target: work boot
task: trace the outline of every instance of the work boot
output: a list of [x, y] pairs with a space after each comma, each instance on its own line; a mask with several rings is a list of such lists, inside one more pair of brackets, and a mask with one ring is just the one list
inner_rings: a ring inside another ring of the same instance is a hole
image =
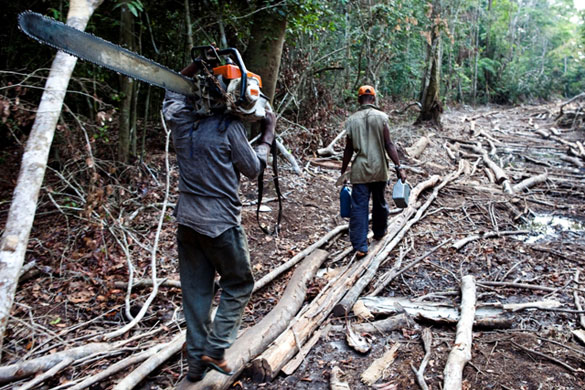
[[211, 368], [225, 375], [233, 375], [233, 371], [229, 366], [227, 361], [224, 359], [216, 359], [206, 355], [201, 356], [201, 362]]

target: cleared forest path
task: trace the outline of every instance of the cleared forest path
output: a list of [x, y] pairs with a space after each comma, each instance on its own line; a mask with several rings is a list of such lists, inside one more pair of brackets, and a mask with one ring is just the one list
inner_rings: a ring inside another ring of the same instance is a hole
[[[576, 339], [585, 325], [582, 316], [585, 277], [580, 271], [585, 264], [585, 155], [581, 150], [585, 133], [583, 129], [562, 128], [555, 120], [559, 106], [547, 105], [448, 110], [443, 117], [443, 130], [402, 127], [400, 131], [410, 131], [410, 142], [415, 143], [417, 134], [429, 137], [430, 142], [418, 158], [405, 157], [409, 180], [413, 187], [434, 175], [444, 178], [460, 169], [461, 173], [439, 191], [436, 198], [390, 253], [363, 291], [357, 303], [375, 315], [366, 321], [364, 313], [349, 312], [347, 320], [364, 337], [361, 341], [372, 348], [365, 354], [349, 347], [346, 319], [329, 316], [318, 329], [325, 329], [316, 345], [302, 355], [300, 367], [290, 375], [282, 375], [260, 385], [249, 378], [241, 382], [245, 388], [290, 389], [329, 389], [331, 372], [338, 383], [338, 366], [351, 389], [373, 388], [363, 383], [362, 373], [387, 350], [396, 345], [395, 358], [377, 381], [378, 389], [421, 389], [411, 366], [418, 369], [425, 354], [421, 337], [425, 328], [432, 336], [429, 360], [423, 375], [430, 389], [443, 385], [443, 371], [454, 341], [460, 302], [460, 287], [463, 275], [473, 275], [476, 281], [477, 298], [471, 360], [463, 370], [463, 388], [484, 389], [582, 389], [585, 385], [583, 370], [585, 348]], [[396, 321], [386, 330], [362, 326], [368, 322], [392, 318]], [[323, 170], [321, 164], [313, 169], [314, 173], [330, 182], [337, 177], [337, 171]], [[328, 247], [333, 256], [348, 246], [345, 238]], [[341, 268], [352, 260], [350, 256], [335, 264], [324, 263], [332, 269]], [[386, 287], [375, 289], [389, 274], [393, 279]], [[432, 195], [432, 187], [418, 198], [423, 203]], [[324, 286], [332, 280], [325, 275], [318, 285]], [[410, 319], [402, 322], [404, 313]]]

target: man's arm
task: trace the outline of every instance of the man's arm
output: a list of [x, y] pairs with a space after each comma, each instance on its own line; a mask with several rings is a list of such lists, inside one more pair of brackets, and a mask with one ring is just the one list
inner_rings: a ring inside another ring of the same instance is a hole
[[390, 134], [389, 129], [387, 124], [384, 124], [384, 137], [385, 149], [395, 166], [396, 173], [398, 178], [400, 178], [404, 183], [406, 180], [406, 176], [403, 169], [400, 166], [400, 162], [398, 154], [395, 146], [390, 138]]
[[341, 170], [341, 172], [342, 176], [345, 172], [351, 160], [351, 158], [353, 154], [353, 145], [352, 141], [350, 137], [346, 137], [346, 145], [344, 151], [343, 160]]
[[243, 126], [239, 126], [234, 132], [229, 134], [232, 153], [233, 162], [236, 168], [243, 174], [251, 179], [257, 177], [261, 171], [265, 168], [269, 151], [274, 139], [274, 131], [276, 123], [275, 115], [271, 112], [267, 112], [266, 117], [262, 119], [261, 125], [262, 135], [260, 140], [260, 144], [256, 146], [254, 151], [250, 146], [245, 136]]

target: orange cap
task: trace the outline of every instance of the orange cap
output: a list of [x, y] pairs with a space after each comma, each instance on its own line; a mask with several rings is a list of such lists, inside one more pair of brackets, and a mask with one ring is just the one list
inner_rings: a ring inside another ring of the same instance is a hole
[[362, 86], [361, 86], [358, 91], [358, 97], [364, 95], [370, 95], [375, 96], [376, 94], [375, 90], [372, 86], [366, 85]]

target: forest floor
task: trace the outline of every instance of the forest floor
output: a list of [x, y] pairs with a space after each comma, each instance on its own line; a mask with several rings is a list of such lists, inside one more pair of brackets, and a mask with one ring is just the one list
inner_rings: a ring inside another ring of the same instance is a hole
[[[381, 291], [378, 297], [400, 297], [420, 303], [440, 302], [442, 306], [459, 307], [461, 277], [474, 274], [477, 284], [477, 306], [549, 301], [555, 304], [546, 309], [507, 310], [498, 315], [504, 326], [474, 328], [470, 363], [463, 368], [463, 389], [585, 389], [585, 346], [573, 333], [585, 325], [581, 304], [585, 291], [585, 276], [578, 277], [585, 263], [585, 169], [567, 153], [568, 145], [585, 139], [584, 128], [563, 128], [555, 120], [557, 104], [508, 107], [453, 108], [443, 114], [443, 130], [410, 125], [404, 118], [392, 116], [394, 138], [399, 145], [412, 187], [434, 174], [442, 177], [457, 170], [459, 160], [468, 161], [464, 173], [439, 191], [437, 198], [378, 270], [374, 282], [400, 259], [405, 265], [447, 240], [457, 241], [473, 234], [525, 230], [529, 234], [477, 239], [457, 250], [449, 242], [400, 275]], [[74, 195], [67, 207], [56, 208], [46, 192], [73, 194], [76, 183], [46, 186], [31, 237], [27, 261], [37, 261], [32, 271], [22, 276], [3, 349], [3, 366], [82, 344], [127, 322], [123, 312], [129, 268], [122, 247], [131, 249], [137, 280], [150, 278], [150, 249], [154, 240], [164, 192], [164, 155], [153, 154], [149, 159], [150, 171], [140, 168], [125, 174], [134, 178], [132, 196], [116, 185], [91, 198], [101, 218], [84, 216], [85, 207], [74, 204]], [[270, 382], [254, 382], [245, 370], [232, 388], [251, 389], [329, 389], [331, 369], [340, 367], [351, 389], [373, 388], [360, 382], [360, 375], [390, 347], [399, 344], [395, 359], [374, 388], [393, 389], [420, 389], [411, 366], [419, 367], [425, 353], [421, 339], [423, 328], [432, 332], [431, 358], [423, 375], [430, 389], [442, 389], [443, 369], [454, 341], [456, 322], [410, 319], [407, 325], [393, 331], [362, 334], [372, 347], [368, 353], [355, 352], [346, 342], [345, 324], [364, 322], [352, 313], [346, 319], [329, 316], [321, 326], [332, 325], [306, 355], [292, 376], [279, 375]], [[298, 177], [282, 163], [280, 186], [285, 197], [282, 230], [278, 237], [267, 236], [257, 227], [255, 205], [245, 205], [241, 220], [247, 232], [254, 274], [259, 278], [346, 221], [339, 216], [337, 179], [340, 171], [309, 163], [314, 156], [302, 157], [303, 175]], [[184, 325], [180, 312], [181, 288], [162, 286], [145, 319], [129, 335], [158, 329], [162, 331], [121, 349], [87, 359], [45, 381], [45, 388], [64, 388], [134, 352], [171, 339]], [[255, 325], [278, 301], [293, 271], [289, 271], [253, 295], [243, 317], [242, 329]], [[480, 155], [464, 146], [480, 142], [494, 162], [504, 168], [512, 185], [547, 171], [547, 181], [509, 195], [502, 186], [489, 181]], [[346, 232], [322, 246], [330, 255], [308, 289], [307, 304], [320, 292], [335, 272], [353, 259], [352, 253], [334, 264], [330, 261], [350, 245]], [[172, 210], [168, 210], [160, 237], [158, 275], [175, 281], [178, 277]], [[142, 389], [173, 389], [185, 373], [184, 355], [178, 353], [150, 374], [138, 387]], [[18, 164], [17, 154], [4, 156], [15, 170], [1, 181], [0, 217], [4, 223]], [[417, 160], [406, 155], [404, 149], [425, 134], [431, 142]], [[241, 188], [243, 202], [254, 201], [257, 185], [244, 179]], [[134, 315], [151, 288], [133, 288]], [[125, 198], [114, 217], [108, 213], [106, 197]], [[119, 374], [94, 385], [92, 389], [108, 389], [123, 376]], [[266, 203], [274, 212], [260, 214], [266, 224], [274, 223], [277, 202]], [[536, 130], [553, 130], [553, 136], [545, 139]], [[30, 378], [0, 386], [7, 389]], [[119, 242], [106, 238], [109, 232], [119, 238]], [[264, 197], [275, 196], [271, 186]], [[338, 154], [330, 164], [340, 165]], [[392, 209], [391, 190], [386, 193]], [[389, 314], [376, 314], [376, 321]], [[169, 202], [177, 201], [173, 191]], [[362, 296], [373, 289], [369, 285]], [[422, 194], [423, 201], [431, 191]]]

